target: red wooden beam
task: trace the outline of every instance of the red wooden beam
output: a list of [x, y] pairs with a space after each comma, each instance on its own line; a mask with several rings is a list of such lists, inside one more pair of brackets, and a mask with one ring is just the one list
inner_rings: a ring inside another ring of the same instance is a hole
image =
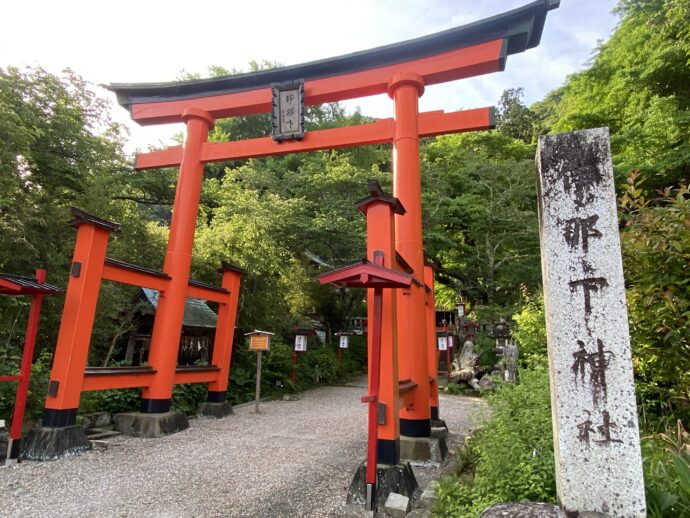
[[207, 366], [202, 368], [194, 369], [178, 368], [175, 373], [174, 378], [174, 384], [199, 383], [216, 381], [217, 371], [220, 370], [218, 366]]
[[4, 279], [0, 278], [0, 288], [2, 288], [4, 293], [5, 292], [13, 293], [17, 293], [21, 292], [21, 287], [16, 284]]
[[[319, 79], [305, 81], [305, 105], [314, 105], [379, 94], [386, 93], [389, 80], [395, 75], [412, 70], [423, 78], [425, 86], [464, 78], [499, 71], [504, 57], [502, 51], [504, 42], [502, 38], [496, 40], [458, 49], [427, 57], [386, 66]], [[188, 107], [208, 111], [215, 119], [266, 112], [271, 110], [272, 93], [270, 88], [252, 90], [225, 94], [161, 102], [136, 103], [131, 106], [131, 118], [142, 125], [147, 125], [182, 122], [182, 114]]]
[[146, 387], [150, 385], [153, 380], [155, 375], [155, 371], [149, 372], [127, 373], [117, 374], [85, 373], [82, 384], [82, 391], [91, 391], [111, 389], [117, 389]]
[[140, 271], [136, 271], [105, 262], [103, 270], [102, 279], [115, 282], [153, 289], [160, 291], [165, 291], [169, 283], [169, 280], [159, 275], [154, 275]]
[[223, 304], [228, 303], [229, 299], [229, 294], [208, 288], [197, 286], [190, 285], [188, 288], [187, 295], [189, 297]]
[[[378, 144], [392, 142], [394, 123], [393, 118], [386, 118], [372, 123], [308, 132], [302, 141], [295, 140], [278, 143], [269, 137], [218, 143], [205, 143], [202, 147], [202, 155], [201, 159], [204, 163], [244, 159], [336, 148]], [[442, 134], [489, 129], [494, 126], [493, 108], [478, 108], [448, 113], [441, 111], [427, 112], [419, 114], [419, 133], [422, 138]], [[181, 163], [182, 151], [181, 146], [173, 146], [164, 150], [138, 154], [135, 166], [137, 170], [177, 166]]]

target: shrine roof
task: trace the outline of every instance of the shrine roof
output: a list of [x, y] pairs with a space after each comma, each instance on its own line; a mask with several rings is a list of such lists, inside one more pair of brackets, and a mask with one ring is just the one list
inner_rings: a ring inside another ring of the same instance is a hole
[[334, 284], [341, 287], [362, 288], [372, 288], [376, 287], [385, 288], [398, 288], [409, 287], [413, 281], [413, 278], [410, 274], [378, 266], [365, 259], [348, 266], [319, 275], [319, 280], [321, 284]]
[[300, 64], [248, 73], [189, 81], [146, 83], [114, 83], [104, 86], [117, 94], [119, 104], [128, 108], [132, 105], [220, 95], [269, 87], [273, 84], [298, 79], [311, 80], [336, 76], [423, 58], [495, 40], [503, 40], [503, 45], [500, 69], [504, 69], [506, 57], [537, 46], [540, 42], [547, 12], [559, 7], [560, 0], [537, 0], [519, 8], [468, 24], [425, 36], [396, 43], [343, 55]]
[[26, 295], [49, 294], [54, 294], [62, 292], [60, 288], [44, 282], [39, 282], [34, 278], [24, 277], [11, 274], [0, 273], [0, 294], [13, 295]]
[[[187, 328], [206, 329], [212, 329], [216, 327], [217, 323], [217, 315], [203, 300], [187, 297], [185, 300], [185, 306], [183, 318], [183, 326]], [[150, 308], [142, 308], [142, 313], [147, 314], [154, 314], [158, 306], [159, 291], [148, 288], [141, 288], [142, 295], [142, 299], [150, 305]]]
[[395, 214], [404, 215], [406, 211], [398, 198], [385, 194], [377, 180], [369, 180], [367, 186], [370, 196], [356, 202], [356, 205], [360, 211], [366, 215], [368, 206], [376, 202], [383, 202], [391, 205], [392, 209]]

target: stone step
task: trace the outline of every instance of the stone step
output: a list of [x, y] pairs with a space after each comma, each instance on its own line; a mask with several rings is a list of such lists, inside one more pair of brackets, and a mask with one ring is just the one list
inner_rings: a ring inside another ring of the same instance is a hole
[[107, 430], [91, 429], [88, 433], [88, 440], [102, 440], [112, 438], [123, 434], [120, 432], [111, 430]]
[[100, 426], [94, 426], [87, 428], [87, 433], [91, 433], [93, 431], [101, 432], [104, 431], [110, 431], [114, 429], [114, 427], [111, 423], [110, 425]]

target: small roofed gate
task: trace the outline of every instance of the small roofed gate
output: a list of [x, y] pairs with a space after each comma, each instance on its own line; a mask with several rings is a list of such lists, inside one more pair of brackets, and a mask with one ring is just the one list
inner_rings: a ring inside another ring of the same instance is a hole
[[[494, 109], [486, 107], [446, 113], [442, 111], [419, 113], [418, 98], [432, 85], [504, 70], [508, 56], [538, 46], [548, 10], [558, 7], [559, 0], [538, 0], [513, 11], [432, 35], [338, 57], [297, 65], [232, 76], [181, 82], [138, 84], [112, 84], [107, 87], [117, 94], [118, 102], [130, 111], [132, 119], [142, 125], [185, 123], [187, 136], [183, 145], [137, 155], [135, 166], [138, 170], [179, 166], [179, 176], [163, 273], [168, 277], [165, 302], [159, 305], [153, 328], [150, 357], [150, 368], [169, 374], [157, 376], [144, 386], [142, 412], [152, 413], [169, 410], [175, 359], [165, 348], [179, 340], [188, 285], [191, 253], [204, 167], [206, 163], [373, 144], [393, 143], [393, 195], [408, 211], [394, 216], [395, 249], [400, 261], [415, 279], [408, 290], [397, 289], [397, 343], [382, 344], [383, 348], [399, 346], [399, 379], [410, 382], [399, 415], [385, 415], [386, 420], [399, 419], [400, 433], [410, 437], [430, 437], [432, 417], [438, 417], [436, 373], [427, 358], [436, 356], [433, 334], [427, 332], [428, 283], [433, 285], [433, 275], [425, 275], [422, 229], [419, 138], [449, 133], [482, 130], [494, 127]], [[304, 107], [386, 93], [391, 97], [394, 116], [367, 124], [304, 132]], [[272, 137], [215, 143], [208, 142], [209, 132], [216, 119], [273, 112]], [[49, 397], [49, 409], [55, 407]]]

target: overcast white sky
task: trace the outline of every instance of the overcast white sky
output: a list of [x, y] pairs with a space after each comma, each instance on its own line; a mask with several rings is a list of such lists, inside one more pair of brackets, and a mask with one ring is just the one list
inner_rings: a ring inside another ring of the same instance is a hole
[[[290, 2], [275, 0], [190, 0], [121, 0], [114, 2], [67, 0], [5, 0], [0, 8], [0, 66], [40, 65], [52, 73], [69, 67], [92, 83], [169, 81], [177, 78], [182, 70], [203, 73], [212, 65], [241, 69], [251, 60], [271, 60], [288, 65], [335, 56], [426, 35], [494, 15], [525, 4], [530, 0], [295, 0]], [[548, 14], [540, 47], [509, 57], [505, 72], [429, 87], [420, 101], [420, 110], [452, 110], [494, 105], [505, 88], [524, 87], [528, 104], [540, 99], [549, 91], [561, 85], [568, 74], [580, 70], [599, 41], [608, 39], [618, 20], [611, 12], [617, 0], [562, 0], [562, 7]], [[175, 125], [141, 128], [131, 122], [126, 111], [115, 104], [114, 96], [97, 87], [98, 93], [113, 100], [113, 116], [132, 130], [128, 151], [164, 141], [182, 128]], [[376, 117], [392, 116], [392, 105], [385, 95], [346, 102], [350, 109], [360, 106], [364, 114]]]

